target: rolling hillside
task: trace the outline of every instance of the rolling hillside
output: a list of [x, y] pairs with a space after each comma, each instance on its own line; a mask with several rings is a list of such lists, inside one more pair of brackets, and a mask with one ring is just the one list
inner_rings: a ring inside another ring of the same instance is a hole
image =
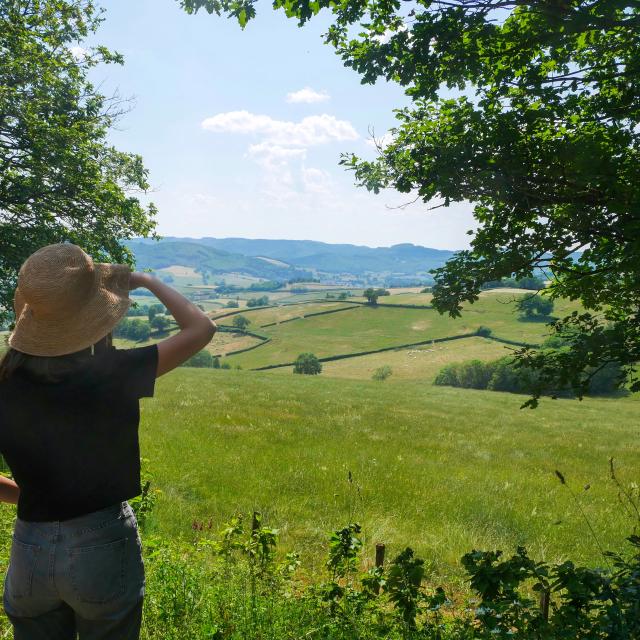
[[145, 268], [160, 269], [175, 265], [201, 269], [205, 269], [212, 274], [237, 273], [249, 274], [256, 277], [270, 279], [288, 279], [312, 275], [307, 271], [253, 257], [232, 253], [197, 243], [177, 240], [176, 241], [146, 242], [127, 242], [128, 246], [136, 255], [137, 269]]
[[[147, 239], [139, 239], [127, 242], [142, 262], [151, 261], [157, 264], [183, 264], [187, 266], [195, 266], [194, 260], [206, 260], [221, 270], [233, 270], [273, 279], [275, 273], [285, 273], [291, 268], [331, 274], [351, 274], [355, 276], [419, 276], [428, 280], [428, 270], [441, 266], [453, 255], [453, 251], [440, 250], [409, 244], [375, 248], [348, 244], [332, 244], [313, 241], [283, 240], [255, 240], [239, 238], [218, 239], [214, 238], [187, 238], [167, 237], [158, 243]], [[171, 261], [171, 256], [189, 263]], [[188, 248], [192, 245], [202, 249]]]

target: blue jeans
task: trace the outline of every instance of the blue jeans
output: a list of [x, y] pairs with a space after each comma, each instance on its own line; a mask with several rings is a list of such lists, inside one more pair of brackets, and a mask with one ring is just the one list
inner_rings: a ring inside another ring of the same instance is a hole
[[13, 626], [15, 640], [72, 640], [79, 636], [80, 640], [126, 640], [139, 638], [145, 582], [140, 538], [134, 513], [127, 501], [104, 509], [65, 521], [31, 522], [16, 520], [9, 566], [4, 585], [4, 608]]

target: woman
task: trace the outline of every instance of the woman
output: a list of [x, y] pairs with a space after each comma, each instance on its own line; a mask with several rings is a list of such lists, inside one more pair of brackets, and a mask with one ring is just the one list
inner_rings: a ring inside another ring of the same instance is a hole
[[[17, 504], [17, 516], [3, 601], [17, 640], [61, 639], [138, 639], [144, 591], [144, 570], [136, 520], [127, 500], [141, 493], [138, 444], [139, 398], [154, 396], [155, 378], [173, 369], [203, 348], [213, 337], [217, 326], [189, 300], [147, 273], [132, 273], [127, 265], [96, 263], [77, 245], [67, 243], [44, 246], [29, 257], [20, 269], [14, 302], [16, 323], [9, 340], [9, 349], [0, 365], [0, 450], [16, 482], [0, 476], [0, 500]], [[180, 327], [180, 332], [159, 343], [140, 348], [117, 350], [110, 345], [110, 332], [130, 307], [129, 290], [146, 287], [165, 305]]]

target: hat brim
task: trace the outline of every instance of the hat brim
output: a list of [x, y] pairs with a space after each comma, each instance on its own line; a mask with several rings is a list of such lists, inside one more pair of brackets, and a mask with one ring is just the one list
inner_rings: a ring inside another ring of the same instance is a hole
[[9, 346], [25, 354], [40, 356], [58, 356], [80, 351], [94, 344], [110, 332], [126, 314], [132, 302], [129, 297], [129, 280], [131, 271], [128, 265], [101, 263], [94, 263], [94, 284], [86, 301], [80, 308], [68, 310], [63, 316], [51, 317], [38, 316], [24, 300], [20, 291], [16, 288], [14, 303], [16, 322], [14, 330], [8, 340]]

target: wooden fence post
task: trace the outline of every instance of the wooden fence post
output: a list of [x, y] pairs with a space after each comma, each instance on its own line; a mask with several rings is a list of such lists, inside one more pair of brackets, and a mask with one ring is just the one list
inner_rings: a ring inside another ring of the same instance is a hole
[[549, 615], [550, 593], [548, 589], [543, 589], [540, 593], [540, 608], [542, 616], [545, 622], [548, 621]]
[[[384, 564], [385, 550], [385, 545], [382, 543], [376, 543], [375, 564], [376, 568], [382, 568]], [[375, 588], [376, 595], [379, 594], [380, 588], [379, 583]]]

